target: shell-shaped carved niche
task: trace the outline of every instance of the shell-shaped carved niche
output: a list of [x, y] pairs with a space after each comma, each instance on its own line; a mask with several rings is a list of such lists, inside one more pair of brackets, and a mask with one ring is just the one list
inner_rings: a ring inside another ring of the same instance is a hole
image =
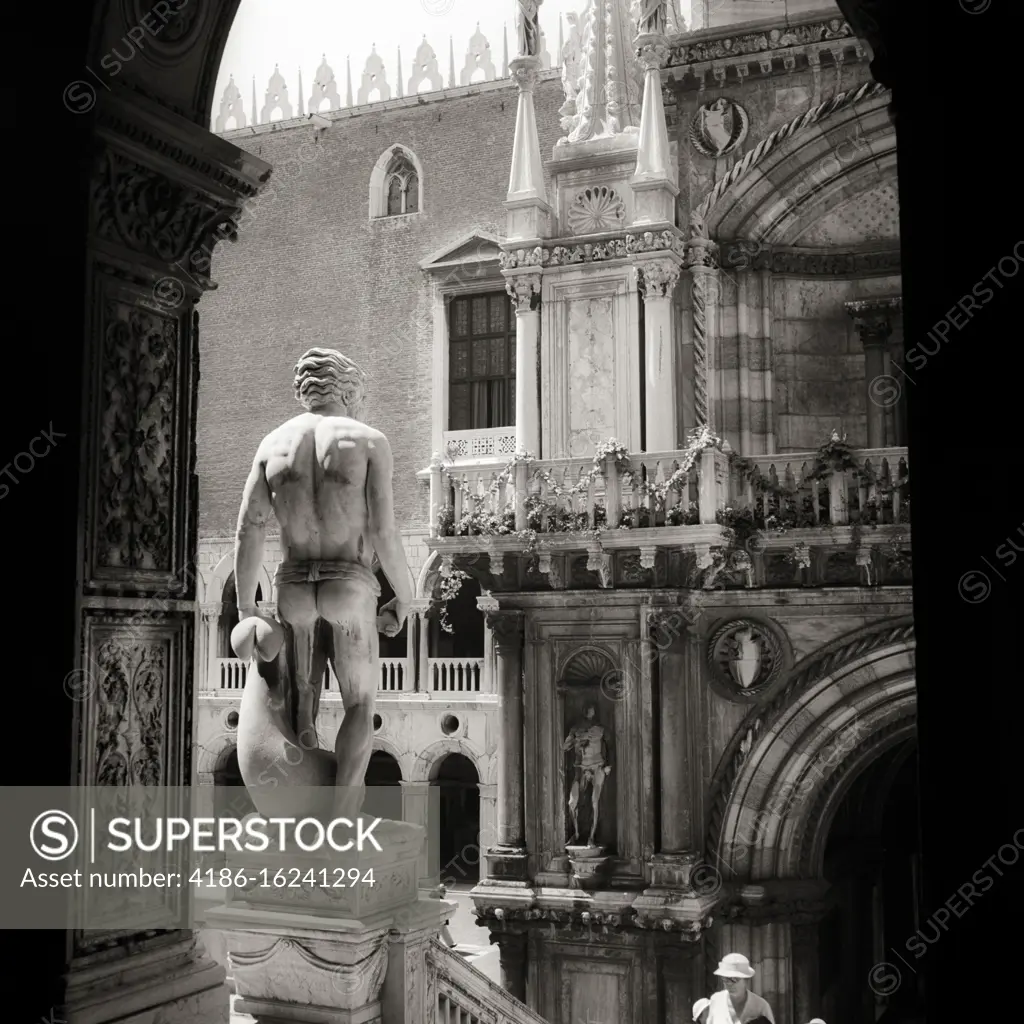
[[575, 236], [619, 229], [625, 221], [625, 205], [621, 196], [613, 189], [607, 186], [587, 187], [575, 197], [568, 211], [567, 220], [571, 231]]
[[563, 673], [564, 680], [568, 682], [585, 682], [602, 679], [609, 673], [614, 671], [615, 667], [607, 655], [595, 650], [583, 650], [574, 655], [567, 664]]

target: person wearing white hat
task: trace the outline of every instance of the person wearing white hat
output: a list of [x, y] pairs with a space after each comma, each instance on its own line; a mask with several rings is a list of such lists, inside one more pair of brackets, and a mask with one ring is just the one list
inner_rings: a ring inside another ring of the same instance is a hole
[[707, 1024], [747, 1024], [763, 1017], [771, 1024], [775, 1024], [773, 1013], [766, 1000], [748, 989], [748, 982], [755, 974], [746, 956], [736, 953], [731, 953], [723, 957], [714, 973], [723, 980], [723, 988], [711, 997]]
[[711, 1003], [708, 998], [701, 998], [694, 1003], [692, 1010], [692, 1021], [696, 1024], [707, 1024], [707, 1020]]

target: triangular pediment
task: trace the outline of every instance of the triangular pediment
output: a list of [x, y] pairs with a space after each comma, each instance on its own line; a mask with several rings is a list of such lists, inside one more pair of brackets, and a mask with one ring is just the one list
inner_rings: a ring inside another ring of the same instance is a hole
[[499, 260], [501, 239], [486, 231], [476, 230], [447, 245], [420, 262], [420, 266], [424, 271], [445, 270], [456, 265], [495, 263]]

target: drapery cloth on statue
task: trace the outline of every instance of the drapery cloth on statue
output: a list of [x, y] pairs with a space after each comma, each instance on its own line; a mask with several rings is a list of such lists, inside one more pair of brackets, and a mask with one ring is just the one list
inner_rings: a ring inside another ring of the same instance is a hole
[[381, 593], [380, 585], [374, 574], [363, 564], [345, 561], [311, 560], [285, 561], [279, 566], [275, 575], [275, 586], [279, 587], [283, 584], [301, 584], [340, 580], [351, 581], [364, 584], [374, 597], [379, 597]]
[[746, 1002], [741, 1013], [737, 1014], [729, 998], [729, 993], [723, 990], [714, 993], [711, 997], [711, 1003], [707, 1020], [707, 1024], [742, 1024], [763, 1015], [774, 1024], [774, 1017], [767, 1001], [755, 993], [748, 991]]

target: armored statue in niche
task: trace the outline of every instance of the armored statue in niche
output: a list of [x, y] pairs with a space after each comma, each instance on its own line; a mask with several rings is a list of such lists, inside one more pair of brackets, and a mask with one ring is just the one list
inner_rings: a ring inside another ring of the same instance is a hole
[[591, 703], [585, 706], [582, 720], [570, 729], [563, 745], [563, 752], [574, 752], [573, 778], [568, 798], [568, 807], [573, 829], [568, 845], [575, 845], [579, 839], [579, 808], [581, 800], [589, 790], [591, 798], [591, 823], [586, 846], [593, 846], [599, 823], [600, 801], [606, 778], [612, 770], [604, 727], [597, 722], [597, 706]]
[[541, 50], [539, 15], [539, 8], [542, 0], [517, 0], [518, 9], [517, 16], [518, 56], [540, 56]]
[[[295, 366], [294, 394], [305, 411], [270, 432], [260, 444], [244, 489], [238, 522], [234, 564], [240, 622], [230, 640], [238, 657], [252, 659], [239, 713], [238, 750], [240, 773], [261, 815], [357, 817], [364, 794], [363, 783], [371, 751], [378, 670], [378, 629], [393, 637], [400, 631], [412, 599], [412, 582], [393, 510], [392, 457], [385, 435], [357, 420], [366, 378], [354, 363], [336, 350], [311, 348]], [[276, 576], [277, 610], [275, 618], [256, 609], [255, 595], [268, 521], [273, 512], [279, 525], [283, 561]], [[329, 660], [338, 680], [345, 711], [332, 753], [318, 748], [316, 721], [325, 668]], [[375, 553], [397, 596], [377, 613], [380, 586], [371, 568]]]

